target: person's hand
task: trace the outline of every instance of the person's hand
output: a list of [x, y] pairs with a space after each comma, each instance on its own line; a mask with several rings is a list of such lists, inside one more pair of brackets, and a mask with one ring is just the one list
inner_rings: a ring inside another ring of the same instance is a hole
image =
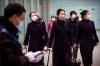
[[29, 59], [29, 62], [32, 62], [36, 60], [34, 56], [34, 53], [33, 52], [29, 52], [24, 55]]
[[74, 42], [73, 48], [76, 48], [77, 46], [76, 42], [75, 44]]
[[47, 53], [44, 51], [39, 51], [35, 52], [29, 52], [24, 55], [29, 59], [29, 62], [36, 63], [42, 60], [43, 56]]
[[42, 59], [46, 53], [46, 51], [38, 51], [34, 53], [35, 57], [35, 60], [32, 62], [36, 63], [42, 60]]
[[48, 52], [46, 51], [48, 51], [48, 47], [46, 45], [44, 48], [44, 51]]
[[22, 45], [22, 49], [26, 49], [26, 45]]
[[42, 60], [43, 56], [44, 55], [41, 55], [37, 56], [33, 62], [33, 63], [37, 63]]

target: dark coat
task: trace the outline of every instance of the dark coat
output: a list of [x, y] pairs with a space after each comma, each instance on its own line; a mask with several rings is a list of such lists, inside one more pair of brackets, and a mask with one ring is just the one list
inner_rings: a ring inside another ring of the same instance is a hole
[[38, 18], [38, 20], [37, 21], [41, 23], [43, 24], [41, 25], [45, 28], [43, 29], [46, 29], [45, 23], [43, 19], [42, 18]]
[[77, 30], [78, 28], [77, 32], [76, 43], [79, 44], [80, 44], [80, 50], [82, 57], [83, 63], [84, 65], [88, 65], [92, 64], [92, 53], [95, 43], [99, 42], [96, 32], [95, 26], [93, 21], [89, 20], [83, 20], [85, 19], [81, 20], [78, 24], [78, 26]]
[[43, 47], [47, 44], [48, 36], [46, 30], [45, 23], [44, 22], [36, 21], [38, 22], [33, 22], [29, 23], [27, 27], [26, 36], [24, 41], [24, 45], [28, 45], [29, 42], [29, 46], [28, 51], [33, 51], [33, 52], [41, 50], [43, 50]]
[[75, 18], [73, 22], [70, 17], [68, 20], [70, 28], [72, 40], [74, 43], [76, 36], [76, 31], [77, 33], [76, 29], [77, 31], [77, 25], [79, 21], [79, 20]]
[[[50, 38], [48, 43], [48, 47], [52, 47], [53, 47], [53, 66], [66, 66], [66, 60], [68, 63], [71, 57], [71, 52], [70, 48], [72, 44], [71, 38], [70, 35], [70, 29], [68, 25], [68, 22], [64, 21], [60, 21], [58, 18], [57, 21], [54, 22], [52, 28], [51, 29]], [[55, 39], [54, 44], [53, 46], [52, 46], [53, 40], [54, 39]]]
[[28, 66], [29, 62], [28, 58], [23, 55], [21, 50], [21, 46], [18, 41], [18, 36], [17, 32], [18, 34], [18, 29], [11, 23], [6, 19], [3, 17], [1, 18], [0, 19], [0, 61], [1, 65], [0, 66]]

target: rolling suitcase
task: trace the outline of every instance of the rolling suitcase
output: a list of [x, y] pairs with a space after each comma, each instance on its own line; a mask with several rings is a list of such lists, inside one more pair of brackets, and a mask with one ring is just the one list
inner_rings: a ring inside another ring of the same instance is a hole
[[78, 46], [75, 48], [73, 48], [72, 53], [72, 55], [71, 66], [81, 66], [81, 62], [80, 59], [77, 59], [78, 50]]

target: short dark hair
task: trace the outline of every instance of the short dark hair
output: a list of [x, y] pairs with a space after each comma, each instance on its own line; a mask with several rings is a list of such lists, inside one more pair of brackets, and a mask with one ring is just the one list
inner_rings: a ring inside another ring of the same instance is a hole
[[34, 12], [31, 12], [29, 15], [30, 19], [31, 18], [31, 14], [33, 13], [37, 14]]
[[24, 12], [26, 12], [25, 8], [21, 5], [17, 3], [10, 3], [12, 4], [8, 4], [4, 10], [4, 15], [7, 19], [8, 18], [14, 15], [14, 14], [18, 16], [19, 16]]
[[65, 10], [60, 8], [57, 10], [57, 17], [59, 15], [61, 11], [64, 11], [65, 13]]
[[51, 18], [55, 18], [57, 16], [52, 15]]
[[83, 17], [84, 19], [84, 15], [88, 14], [86, 13], [90, 11], [86, 10], [83, 10], [80, 14], [82, 19]]
[[74, 11], [72, 11], [71, 10], [70, 15], [75, 14], [76, 15], [78, 14]]

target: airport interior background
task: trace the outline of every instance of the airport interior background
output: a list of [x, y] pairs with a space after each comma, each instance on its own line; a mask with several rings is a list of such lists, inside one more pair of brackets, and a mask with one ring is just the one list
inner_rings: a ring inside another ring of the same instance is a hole
[[[4, 15], [3, 14], [4, 8], [5, 8], [7, 4], [12, 3], [18, 3], [22, 4], [25, 8], [26, 10], [26, 14], [25, 21], [18, 26], [19, 30], [20, 28], [21, 34], [19, 40], [20, 43], [23, 44], [24, 39], [27, 26], [27, 25], [30, 21], [30, 17], [29, 16], [30, 12], [36, 12], [40, 13], [41, 19], [42, 17], [45, 22], [46, 26], [47, 26], [49, 19], [50, 21], [50, 16], [52, 15], [56, 15], [56, 12], [58, 8], [61, 8], [65, 10], [67, 15], [68, 14], [69, 14], [70, 11], [74, 10], [76, 11], [78, 16], [80, 17], [80, 12], [85, 9], [89, 10], [91, 15], [91, 18], [90, 19], [94, 21], [97, 32], [99, 38], [100, 40], [100, 0], [0, 0], [0, 16]], [[93, 59], [93, 66], [100, 66], [100, 42], [99, 45], [94, 48]], [[49, 65], [52, 65], [52, 57], [51, 59], [52, 52], [50, 56], [50, 61]], [[78, 58], [81, 59], [80, 50], [79, 50], [78, 54]], [[45, 59], [45, 65], [47, 61], [46, 59], [48, 54], [46, 55], [44, 61]]]

